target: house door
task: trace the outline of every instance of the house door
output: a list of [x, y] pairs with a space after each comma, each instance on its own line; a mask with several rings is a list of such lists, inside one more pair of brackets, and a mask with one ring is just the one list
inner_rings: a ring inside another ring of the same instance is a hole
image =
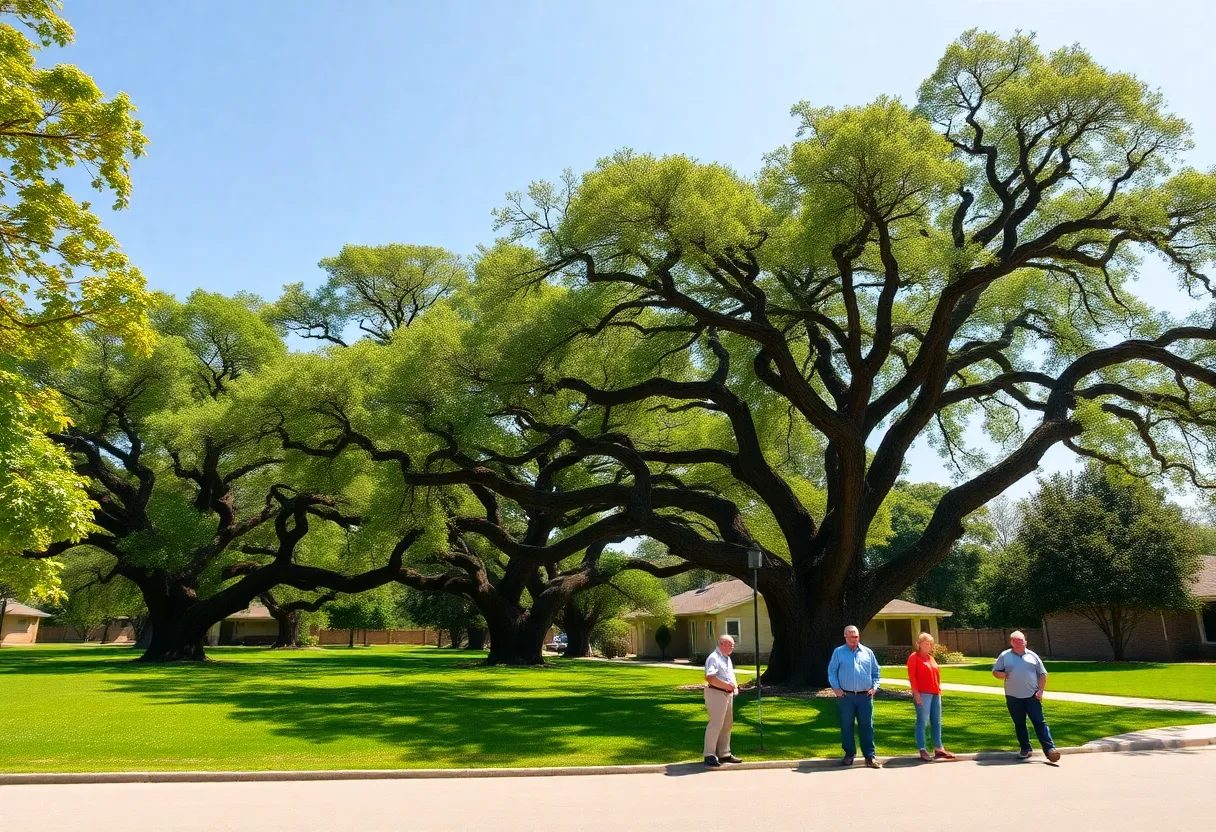
[[218, 645], [228, 645], [232, 644], [233, 636], [234, 623], [229, 621], [222, 621], [218, 641]]
[[887, 621], [887, 637], [889, 645], [898, 646], [912, 645], [912, 621], [908, 619], [893, 619]]

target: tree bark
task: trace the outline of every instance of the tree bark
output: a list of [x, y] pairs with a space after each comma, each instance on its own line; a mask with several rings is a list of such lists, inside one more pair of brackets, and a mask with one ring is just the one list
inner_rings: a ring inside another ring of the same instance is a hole
[[276, 638], [272, 648], [299, 648], [299, 625], [300, 613], [296, 611], [283, 610], [282, 608], [273, 608], [267, 607], [279, 627]]
[[485, 649], [486, 635], [486, 629], [479, 627], [472, 627], [468, 629], [468, 650], [481, 650]]
[[181, 583], [162, 573], [154, 573], [137, 581], [148, 609], [147, 644], [145, 651], [137, 661], [150, 663], [206, 660], [204, 640], [207, 631], [213, 622], [205, 622], [198, 616], [187, 615], [197, 601], [196, 588]]
[[596, 623], [580, 609], [573, 597], [565, 605], [560, 619], [567, 638], [567, 645], [563, 655], [568, 658], [577, 657], [589, 657], [591, 653], [591, 632]]

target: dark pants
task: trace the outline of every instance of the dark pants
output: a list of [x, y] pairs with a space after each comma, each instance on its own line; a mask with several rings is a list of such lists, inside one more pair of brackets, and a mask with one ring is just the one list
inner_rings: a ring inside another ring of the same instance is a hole
[[1055, 747], [1047, 724], [1044, 717], [1041, 701], [1037, 697], [1019, 698], [1006, 695], [1007, 708], [1013, 721], [1019, 744], [1020, 750], [1029, 752], [1032, 748], [1025, 722], [1028, 716], [1032, 723], [1041, 746], [1045, 752]]
[[875, 745], [873, 723], [873, 698], [865, 693], [854, 693], [846, 691], [843, 696], [836, 699], [839, 710], [842, 745], [845, 756], [853, 758], [856, 754], [856, 746], [854, 734], [854, 723], [856, 723], [861, 742], [862, 752], [865, 757], [875, 757]]

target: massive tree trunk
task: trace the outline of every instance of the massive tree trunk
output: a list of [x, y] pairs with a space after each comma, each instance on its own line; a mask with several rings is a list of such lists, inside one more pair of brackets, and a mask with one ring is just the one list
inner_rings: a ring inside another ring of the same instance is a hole
[[568, 592], [551, 588], [535, 598], [531, 607], [524, 609], [502, 605], [479, 607], [487, 622], [490, 638], [490, 650], [485, 663], [489, 665], [539, 665], [544, 663], [542, 652], [545, 637], [552, 625], [558, 611], [568, 596]]
[[548, 628], [547, 624], [537, 633], [531, 610], [513, 613], [507, 612], [491, 615], [483, 614], [487, 622], [490, 640], [490, 649], [484, 664], [491, 665], [539, 665], [544, 663], [542, 654], [544, 633]]
[[278, 628], [276, 639], [272, 648], [299, 648], [299, 625], [300, 613], [296, 611], [284, 610], [280, 608], [273, 608], [267, 607], [277, 624]]
[[188, 614], [198, 602], [196, 588], [179, 581], [164, 573], [151, 573], [140, 578], [137, 582], [147, 606], [149, 619], [145, 632], [147, 639], [146, 649], [137, 661], [149, 662], [206, 661], [204, 640], [211, 621], [204, 622], [199, 616]]
[[486, 635], [486, 629], [479, 627], [470, 627], [467, 632], [467, 636], [468, 642], [467, 646], [469, 650], [481, 650], [485, 649]]
[[583, 611], [572, 596], [565, 605], [561, 614], [560, 621], [567, 637], [567, 645], [563, 655], [568, 658], [577, 657], [587, 657], [591, 655], [591, 633], [597, 622]]

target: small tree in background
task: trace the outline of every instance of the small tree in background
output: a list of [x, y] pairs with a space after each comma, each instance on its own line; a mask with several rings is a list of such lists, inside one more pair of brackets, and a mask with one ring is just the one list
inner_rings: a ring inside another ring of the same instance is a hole
[[661, 657], [665, 659], [665, 652], [672, 639], [672, 632], [668, 626], [665, 624], [659, 626], [655, 633], [655, 640], [661, 652]]
[[1079, 474], [1056, 475], [1045, 481], [1030, 502], [1016, 539], [1024, 555], [1024, 596], [1042, 615], [1063, 610], [1078, 613], [1098, 627], [1110, 643], [1115, 660], [1124, 661], [1126, 645], [1147, 611], [1189, 610], [1196, 606], [1190, 588], [1201, 565], [1199, 548], [1179, 508], [1165, 501], [1164, 494], [1141, 480], [1129, 478], [1119, 471], [1092, 464]]
[[353, 647], [356, 631], [374, 629], [389, 629], [396, 623], [397, 617], [391, 600], [383, 593], [365, 593], [343, 597], [326, 605], [325, 609], [328, 615], [329, 626], [334, 629], [344, 629], [349, 631], [348, 647]]
[[614, 658], [626, 655], [630, 644], [630, 627], [626, 622], [618, 618], [612, 618], [601, 622], [591, 633], [591, 643], [594, 649], [602, 656], [606, 658]]

